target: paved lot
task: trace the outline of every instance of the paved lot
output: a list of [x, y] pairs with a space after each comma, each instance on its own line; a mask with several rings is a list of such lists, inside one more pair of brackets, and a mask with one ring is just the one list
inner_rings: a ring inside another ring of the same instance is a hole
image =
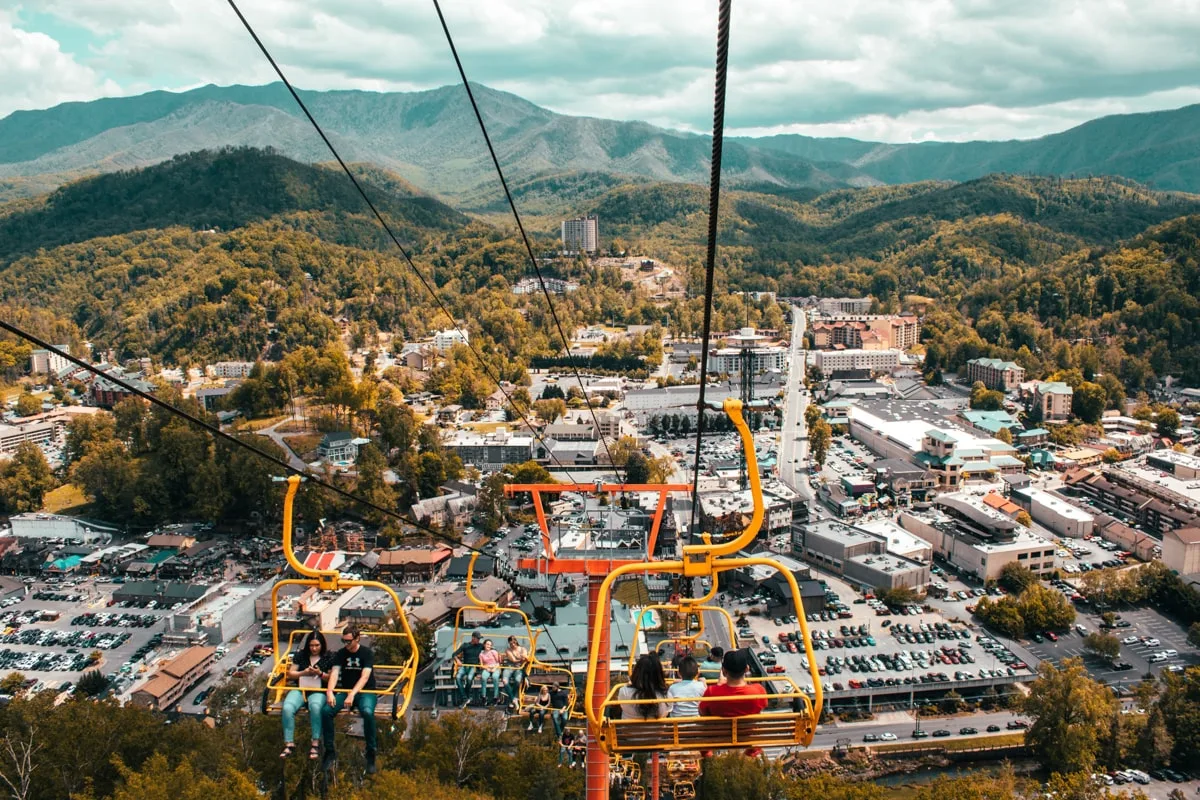
[[[858, 596], [850, 586], [835, 576], [814, 572], [814, 576], [824, 581], [850, 609], [850, 617], [808, 623], [810, 632], [821, 630], [827, 634], [826, 642], [835, 639], [847, 640], [841, 633], [841, 627], [866, 627], [867, 633], [855, 636], [869, 636], [875, 640], [875, 646], [829, 646], [815, 652], [818, 666], [828, 668], [830, 657], [848, 660], [857, 655], [868, 658], [872, 655], [938, 651], [947, 646], [957, 650], [960, 643], [970, 643], [965, 650], [974, 661], [957, 664], [932, 663], [927, 667], [902, 671], [888, 670], [873, 673], [855, 672], [844, 666], [842, 673], [822, 676], [823, 683], [831, 689], [836, 682], [847, 688], [851, 679], [864, 681], [868, 678], [899, 679], [923, 675], [927, 672], [944, 672], [951, 680], [945, 687], [952, 687], [955, 671], [978, 675], [980, 669], [996, 670], [1005, 667], [994, 655], [984, 651], [973, 638], [977, 630], [965, 624], [967, 616], [951, 605], [948, 613], [931, 612], [914, 615], [877, 616], [868, 605], [853, 603]], [[779, 646], [779, 633], [797, 630], [797, 624], [776, 625], [773, 618], [748, 616], [757, 651], [771, 650], [773, 645], [782, 652], [771, 651], [778, 664], [784, 667], [786, 674], [802, 686], [811, 686], [811, 680], [804, 666], [805, 657], [801, 648], [794, 654]], [[949, 624], [955, 630], [970, 629], [971, 639], [940, 639], [933, 635], [930, 643], [902, 643], [890, 632], [894, 625], [910, 625], [918, 631], [921, 624], [932, 625], [937, 623]], [[731, 613], [748, 608], [744, 604], [726, 602]], [[1014, 649], [1014, 655], [1032, 665], [1024, 651]], [[791, 610], [779, 609], [776, 614], [787, 614]], [[762, 639], [765, 635], [771, 644], [764, 645]]]
[[[1200, 664], [1200, 650], [1188, 644], [1185, 631], [1182, 626], [1150, 607], [1118, 612], [1122, 619], [1131, 623], [1130, 628], [1119, 628], [1108, 631], [1121, 639], [1132, 637], [1159, 639], [1159, 645], [1149, 646], [1141, 642], [1122, 644], [1120, 659], [1133, 665], [1133, 669], [1122, 671], [1115, 670], [1103, 660], [1086, 655], [1083, 645], [1083, 637], [1075, 632], [1060, 637], [1058, 643], [1047, 641], [1037, 643], [1030, 641], [1024, 645], [1040, 659], [1060, 662], [1067, 657], [1083, 657], [1091, 675], [1095, 678], [1111, 685], [1135, 685], [1148, 671], [1158, 675], [1173, 665], [1186, 666]], [[1091, 631], [1099, 631], [1101, 619], [1098, 615], [1080, 614], [1076, 619]], [[1163, 662], [1152, 664], [1146, 659], [1154, 652], [1175, 649], [1179, 654]]]
[[[114, 649], [102, 650], [103, 658], [98, 667], [105, 675], [116, 672], [133, 657], [134, 652], [148, 642], [152, 636], [165, 630], [166, 622], [162, 618], [170, 611], [135, 608], [108, 607], [107, 603], [117, 585], [89, 579], [76, 586], [33, 584], [24, 600], [3, 610], [7, 612], [37, 609], [59, 611], [60, 617], [55, 621], [36, 621], [21, 626], [21, 630], [51, 630], [66, 633], [92, 630], [98, 633], [129, 633], [129, 639]], [[148, 627], [90, 626], [75, 626], [70, 623], [72, 619], [85, 613], [104, 614], [152, 615], [160, 620]], [[52, 671], [20, 670], [29, 678], [56, 685], [77, 681], [83, 671]], [[144, 677], [151, 670], [139, 675], [138, 669], [174, 652], [169, 649], [157, 648], [147, 653], [145, 661], [133, 664], [133, 670], [128, 679], [122, 682], [122, 690], [129, 688], [135, 678]], [[44, 652], [67, 655], [68, 646], [52, 646], [5, 644], [0, 646], [18, 652]], [[66, 595], [81, 595], [79, 601], [32, 599], [36, 592], [49, 592]], [[93, 649], [79, 645], [78, 650], [85, 655]]]

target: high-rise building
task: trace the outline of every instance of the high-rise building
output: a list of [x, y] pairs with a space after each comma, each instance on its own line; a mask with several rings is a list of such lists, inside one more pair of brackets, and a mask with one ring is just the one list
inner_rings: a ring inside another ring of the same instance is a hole
[[584, 253], [593, 254], [599, 251], [598, 217], [593, 214], [581, 217], [561, 221], [561, 240], [563, 251], [568, 254]]

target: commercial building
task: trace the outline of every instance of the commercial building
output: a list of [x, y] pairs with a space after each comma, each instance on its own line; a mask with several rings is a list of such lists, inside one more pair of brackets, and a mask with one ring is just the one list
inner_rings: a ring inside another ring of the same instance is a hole
[[907, 460], [925, 469], [943, 488], [955, 488], [970, 481], [1024, 472], [1024, 462], [1016, 457], [1017, 451], [1013, 446], [992, 437], [983, 437], [950, 424], [935, 411], [915, 404], [871, 403], [866, 401], [860, 406], [857, 402], [850, 410], [850, 434], [881, 458]]
[[818, 307], [821, 314], [826, 316], [843, 315], [861, 315], [869, 312], [873, 302], [871, 297], [863, 297], [859, 298], [821, 298]]
[[1055, 568], [1055, 545], [1021, 526], [1004, 514], [983, 504], [982, 493], [956, 493], [938, 496], [935, 509], [921, 511], [903, 510], [896, 519], [904, 529], [928, 541], [932, 546], [935, 554], [961, 570], [982, 580], [996, 580], [1007, 563], [1017, 562], [1038, 573], [1048, 573]]
[[93, 380], [91, 386], [91, 396], [93, 404], [102, 408], [111, 409], [125, 399], [134, 396], [133, 392], [116, 383], [113, 378], [118, 379], [137, 390], [148, 393], [156, 392], [156, 386], [142, 378], [140, 373], [128, 371], [120, 367], [112, 367], [104, 371], [106, 376], [96, 376]]
[[209, 672], [215, 657], [215, 647], [194, 646], [188, 648], [175, 658], [166, 664], [144, 685], [131, 694], [132, 703], [157, 710], [168, 710], [181, 700], [188, 690]]
[[1041, 421], [1047, 423], [1064, 423], [1070, 420], [1072, 407], [1073, 391], [1069, 385], [1063, 382], [1051, 382], [1035, 381], [1032, 385], [1029, 395], [1029, 407], [1031, 411], [1036, 410], [1041, 416]]
[[255, 362], [241, 361], [221, 361], [208, 366], [206, 371], [213, 377], [230, 379], [231, 378], [245, 378], [249, 377], [255, 365]]
[[[73, 366], [73, 363], [53, 351], [45, 349], [36, 349], [31, 351], [30, 360], [30, 373], [55, 376], [61, 371]], [[68, 344], [58, 344], [54, 346], [59, 350], [69, 354], [70, 348]]]
[[563, 220], [561, 224], [561, 242], [564, 253], [569, 255], [582, 253], [591, 254], [597, 253], [599, 249], [598, 217], [593, 214], [581, 217]]
[[257, 612], [257, 600], [262, 597], [269, 597], [273, 583], [269, 581], [256, 585], [227, 583], [214, 588], [200, 599], [179, 610], [171, 619], [171, 629], [177, 632], [196, 632], [205, 636], [208, 641], [219, 642], [231, 639], [254, 624], [259, 618]]
[[1004, 392], [1014, 391], [1025, 378], [1025, 369], [1016, 363], [993, 358], [978, 358], [967, 361], [967, 376], [969, 381], [973, 383], [977, 381], [982, 382], [987, 388]]
[[807, 561], [867, 588], [884, 587], [890, 588], [923, 586], [931, 580], [929, 564], [923, 564], [887, 552], [887, 542], [885, 537], [833, 520], [823, 520], [804, 527], [802, 557]]
[[1164, 536], [1162, 542], [1162, 561], [1166, 566], [1182, 575], [1191, 575], [1200, 574], [1200, 526], [1168, 531]]
[[465, 345], [469, 344], [469, 334], [465, 329], [453, 328], [436, 332], [433, 338], [433, 345], [436, 350], [441, 353], [447, 352], [457, 344], [461, 344]]
[[889, 349], [907, 350], [919, 343], [921, 327], [919, 318], [912, 315], [872, 315], [868, 316], [842, 316], [816, 320], [811, 327], [814, 349], [831, 349], [838, 348], [876, 350]]
[[401, 582], [427, 582], [437, 580], [443, 574], [453, 556], [453, 550], [445, 545], [439, 544], [429, 548], [406, 548], [380, 551], [376, 569], [379, 574], [390, 576], [393, 580]]
[[487, 435], [464, 431], [451, 431], [444, 443], [447, 448], [457, 454], [465, 465], [471, 465], [484, 472], [492, 472], [497, 471], [510, 464], [521, 464], [533, 458], [533, 438], [528, 435], [518, 435], [505, 431], [497, 431]]
[[1182, 504], [1179, 498], [1171, 497], [1167, 491], [1147, 480], [1121, 470], [1109, 468], [1102, 472], [1083, 469], [1073, 470], [1064, 476], [1064, 482], [1071, 490], [1089, 498], [1097, 507], [1119, 519], [1164, 537], [1168, 531], [1191, 527], [1200, 527], [1200, 515]]
[[1062, 536], [1073, 538], [1081, 538], [1092, 533], [1095, 525], [1094, 516], [1064, 499], [1039, 488], [1029, 486], [1013, 489], [1010, 496], [1020, 507], [1029, 513], [1033, 521]]
[[719, 374], [741, 374], [743, 350], [749, 351], [750, 369], [755, 374], [773, 371], [782, 371], [786, 363], [787, 352], [786, 348], [773, 343], [770, 337], [752, 327], [745, 327], [724, 337], [724, 346], [709, 351], [708, 372]]
[[1168, 473], [1181, 480], [1192, 480], [1200, 478], [1200, 457], [1170, 450], [1162, 450], [1147, 454], [1146, 462], [1148, 466]]
[[814, 366], [826, 376], [839, 372], [852, 371], [881, 372], [889, 372], [897, 368], [900, 362], [900, 352], [896, 350], [876, 350], [849, 349], [845, 350], [817, 350], [812, 355]]
[[38, 446], [50, 443], [55, 438], [55, 425], [47, 421], [38, 421], [12, 425], [0, 423], [0, 453], [14, 453], [23, 442], [30, 442]]
[[919, 563], [928, 564], [932, 563], [933, 550], [929, 542], [905, 530], [890, 519], [881, 518], [856, 523], [856, 527], [884, 539], [887, 552]]
[[101, 540], [108, 540], [120, 533], [120, 529], [110, 524], [80, 518], [40, 513], [25, 513], [10, 517], [12, 535], [18, 538], [51, 539], [61, 539], [68, 542], [90, 543]]

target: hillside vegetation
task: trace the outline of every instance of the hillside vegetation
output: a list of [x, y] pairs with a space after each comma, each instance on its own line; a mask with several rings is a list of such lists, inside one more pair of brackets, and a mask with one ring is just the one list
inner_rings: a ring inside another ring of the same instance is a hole
[[[763, 301], [746, 306], [739, 289], [774, 291], [783, 296], [872, 294], [882, 309], [900, 309], [909, 295], [936, 298], [925, 310], [930, 369], [955, 369], [978, 354], [1018, 358], [1034, 377], [1073, 367], [1120, 376], [1132, 392], [1165, 373], [1200, 382], [1195, 243], [1200, 196], [1151, 191], [1126, 181], [1099, 178], [1068, 180], [997, 175], [961, 184], [931, 183], [826, 192], [815, 197], [734, 190], [722, 202], [716, 328], [746, 324], [779, 327], [779, 309]], [[46, 198], [0, 206], [0, 308], [64, 340], [88, 339], [116, 347], [123, 357], [151, 354], [175, 361], [276, 356], [305, 345], [320, 347], [337, 337], [333, 317], [412, 338], [447, 323], [420, 282], [366, 215], [344, 176], [265, 152], [244, 149], [185, 156], [155, 167], [78, 182]], [[515, 375], [535, 357], [554, 357], [561, 349], [540, 296], [513, 296], [509, 285], [530, 273], [524, 248], [506, 223], [473, 222], [376, 167], [359, 166], [381, 208], [395, 220], [421, 270], [454, 316], [464, 320], [500, 373]], [[580, 280], [582, 289], [555, 301], [565, 324], [657, 324], [678, 335], [699, 331], [707, 190], [695, 185], [645, 182], [612, 187], [574, 210], [600, 214], [604, 243], [685, 266], [688, 297], [661, 301], [623, 281], [618, 271], [573, 260], [547, 264], [547, 274]], [[603, 188], [605, 176], [583, 173], [516, 184], [529, 197], [551, 197], [581, 183]], [[538, 252], [555, 249], [558, 216], [529, 216]], [[478, 389], [478, 375], [464, 379]]]

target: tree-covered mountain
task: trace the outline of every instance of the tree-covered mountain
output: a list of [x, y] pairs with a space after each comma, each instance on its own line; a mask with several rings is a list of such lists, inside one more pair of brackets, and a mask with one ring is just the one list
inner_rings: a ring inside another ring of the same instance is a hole
[[[18, 112], [0, 121], [0, 187], [13, 197], [50, 186], [55, 181], [94, 172], [150, 165], [186, 152], [230, 146], [271, 147], [295, 159], [312, 162], [329, 160], [328, 152], [280, 83], [263, 86], [204, 87], [182, 93], [152, 92], [141, 96], [64, 104], [44, 111]], [[502, 196], [499, 184], [462, 86], [450, 86], [411, 93], [377, 93], [357, 91], [301, 92], [303, 98], [346, 159], [377, 164], [431, 191], [471, 208], [487, 208]], [[707, 179], [711, 146], [709, 137], [667, 130], [642, 123], [558, 115], [511, 94], [476, 85], [476, 95], [508, 177], [518, 183], [543, 180], [572, 187], [567, 200], [607, 187], [575, 182], [574, 176], [600, 173], [665, 181], [701, 182]], [[769, 182], [784, 186], [829, 188], [875, 182], [843, 164], [830, 165], [835, 175], [790, 154], [733, 144], [725, 149], [724, 165], [728, 182]]]
[[1200, 104], [1175, 110], [1101, 117], [1063, 132], [1029, 140], [888, 144], [841, 138], [816, 138], [792, 134], [736, 140], [749, 146], [776, 150], [815, 162], [838, 161], [884, 183], [896, 184], [928, 180], [968, 180], [996, 172], [1066, 176], [1111, 175], [1125, 177], [1163, 190], [1200, 191]]
[[[728, 140], [723, 158], [726, 186], [779, 193], [940, 180], [966, 181], [997, 172], [1070, 176], [1115, 175], [1164, 189], [1200, 192], [1200, 105], [1172, 111], [1104, 117], [1061, 133], [1026, 141], [892, 144], [788, 135]], [[157, 91], [138, 96], [65, 104], [47, 110], [15, 112], [0, 121], [0, 199], [33, 196], [85, 175], [149, 165], [192, 151], [230, 146], [270, 147], [305, 162], [326, 162], [330, 156], [281, 84], [261, 86], [207, 86], [179, 93]], [[711, 146], [709, 137], [658, 128], [651, 125], [557, 114], [516, 96], [479, 85], [476, 92], [509, 181], [529, 191], [532, 212], [561, 213], [565, 207], [596, 197], [620, 183], [650, 180], [703, 184], [707, 179]], [[448, 86], [423, 92], [379, 93], [356, 91], [302, 92], [303, 97], [346, 159], [377, 165], [468, 210], [499, 211], [501, 191], [461, 86]]]
[[[376, 221], [366, 219], [370, 211], [342, 171], [303, 164], [268, 151], [228, 148], [180, 155], [151, 169], [107, 173], [66, 185], [39, 202], [20, 203], [13, 212], [0, 216], [0, 261], [17, 254], [68, 243], [140, 230], [173, 227], [232, 229], [289, 212], [311, 211], [335, 213], [339, 223], [329, 229], [330, 240], [358, 243], [383, 240]], [[468, 218], [433, 198], [414, 193], [404, 181], [373, 168], [359, 168], [368, 195], [401, 236], [412, 238], [427, 230], [444, 230], [464, 225]], [[385, 184], [386, 188], [370, 183], [373, 179]]]

